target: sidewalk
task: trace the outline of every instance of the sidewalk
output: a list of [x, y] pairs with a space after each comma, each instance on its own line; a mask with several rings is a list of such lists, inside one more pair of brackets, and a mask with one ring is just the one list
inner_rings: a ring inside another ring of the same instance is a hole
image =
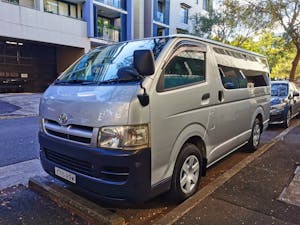
[[254, 225], [263, 225], [276, 224], [281, 225], [285, 224], [289, 225], [296, 224], [300, 224], [300, 173], [299, 169], [294, 173], [296, 169], [300, 164], [300, 127], [298, 126], [291, 131], [288, 135], [274, 145], [266, 152], [243, 169], [224, 184], [209, 196], [199, 203], [191, 210], [177, 221], [175, 224], [224, 225], [239, 225], [243, 224]]
[[38, 112], [39, 102], [42, 95], [41, 93], [12, 93], [10, 94], [0, 94], [0, 119], [11, 118], [24, 117], [33, 116], [37, 116]]

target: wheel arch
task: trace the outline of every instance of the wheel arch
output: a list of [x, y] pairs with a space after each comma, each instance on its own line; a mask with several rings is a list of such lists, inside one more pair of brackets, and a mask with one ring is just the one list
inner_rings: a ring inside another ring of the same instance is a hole
[[203, 164], [201, 169], [202, 175], [205, 175], [205, 171], [207, 162], [206, 152], [205, 137], [206, 130], [204, 126], [198, 123], [194, 123], [187, 126], [179, 133], [173, 146], [170, 158], [168, 167], [167, 172], [170, 176], [173, 176], [174, 167], [180, 153], [184, 144], [189, 143], [196, 145], [200, 152], [203, 158]]
[[258, 107], [254, 113], [251, 121], [250, 127], [252, 130], [252, 127], [256, 118], [258, 118], [260, 123], [261, 132], [262, 132], [264, 127], [265, 115], [264, 111], [262, 107]]

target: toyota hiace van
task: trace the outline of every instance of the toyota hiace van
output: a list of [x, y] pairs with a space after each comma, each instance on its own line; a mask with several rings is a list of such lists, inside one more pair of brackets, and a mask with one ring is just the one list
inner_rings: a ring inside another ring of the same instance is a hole
[[105, 199], [124, 201], [145, 201], [169, 190], [176, 200], [182, 201], [195, 193], [207, 168], [237, 149], [244, 145], [251, 151], [257, 150], [262, 132], [267, 126], [269, 119], [270, 101], [269, 70], [266, 58], [258, 54], [209, 40], [186, 35], [175, 35], [124, 42], [98, 47], [83, 56], [67, 69], [45, 92], [40, 102], [40, 129], [39, 136], [41, 161], [44, 169], [54, 177]]

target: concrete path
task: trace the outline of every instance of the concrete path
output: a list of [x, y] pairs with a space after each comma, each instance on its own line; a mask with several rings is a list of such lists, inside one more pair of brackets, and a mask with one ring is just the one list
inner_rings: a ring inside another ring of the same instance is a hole
[[300, 127], [298, 126], [274, 145], [266, 152], [239, 172], [214, 192], [198, 204], [191, 210], [180, 218], [175, 224], [223, 225], [226, 224], [234, 225], [247, 224], [251, 225], [255, 224], [260, 225], [271, 224], [286, 225], [300, 224], [300, 206], [297, 206], [298, 199], [296, 195], [287, 199], [296, 201], [295, 203], [284, 201], [279, 197], [284, 196], [283, 191], [288, 190], [293, 193], [298, 193], [300, 189], [300, 182], [297, 183], [294, 178], [297, 173], [296, 169], [300, 162]]

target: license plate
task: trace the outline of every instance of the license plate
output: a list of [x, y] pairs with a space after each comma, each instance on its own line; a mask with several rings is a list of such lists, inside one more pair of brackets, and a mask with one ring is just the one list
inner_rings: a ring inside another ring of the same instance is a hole
[[56, 175], [66, 180], [75, 184], [76, 182], [76, 175], [72, 173], [69, 172], [57, 167], [55, 167], [55, 175]]

